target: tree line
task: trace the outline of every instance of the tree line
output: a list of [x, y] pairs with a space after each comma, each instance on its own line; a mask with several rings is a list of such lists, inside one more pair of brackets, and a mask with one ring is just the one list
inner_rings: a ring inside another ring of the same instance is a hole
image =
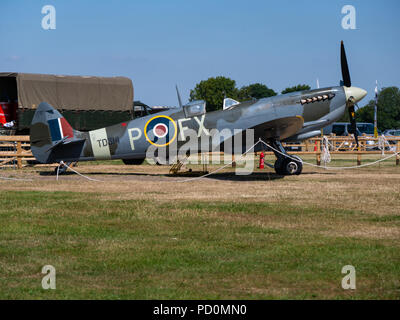
[[[207, 104], [207, 111], [214, 111], [222, 108], [224, 98], [227, 97], [234, 99], [240, 102], [255, 99], [267, 98], [279, 94], [272, 89], [261, 83], [250, 84], [239, 88], [236, 85], [236, 81], [226, 77], [219, 76], [217, 77], [212, 77], [197, 84], [190, 92], [190, 101], [197, 100], [205, 100]], [[378, 95], [378, 127], [381, 131], [393, 128], [400, 128], [400, 89], [394, 86], [381, 89]], [[360, 108], [356, 111], [356, 120], [359, 122], [366, 122], [373, 123], [374, 117], [374, 107], [375, 101], [371, 99], [364, 107]], [[286, 88], [280, 92], [282, 94], [299, 91], [311, 90], [310, 86], [306, 84], [300, 84]], [[343, 121], [348, 122], [348, 117], [347, 113], [338, 121]]]
[[[277, 95], [277, 93], [272, 89], [268, 88], [265, 84], [257, 83], [252, 84], [238, 88], [236, 85], [236, 81], [226, 77], [220, 76], [216, 77], [212, 77], [197, 84], [190, 92], [190, 101], [197, 100], [205, 100], [207, 104], [207, 111], [213, 111], [222, 109], [223, 101], [226, 96], [241, 102], [246, 100], [266, 98]], [[303, 90], [309, 90], [311, 86], [305, 85], [300, 85], [288, 88], [287, 88], [280, 93], [285, 93]]]

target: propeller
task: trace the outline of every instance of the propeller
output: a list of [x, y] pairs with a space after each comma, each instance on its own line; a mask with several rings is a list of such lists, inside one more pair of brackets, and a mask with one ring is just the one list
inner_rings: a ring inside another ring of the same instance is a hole
[[354, 104], [352, 104], [348, 106], [349, 117], [350, 119], [351, 130], [354, 135], [355, 140], [355, 142], [356, 140], [357, 150], [359, 146], [358, 135], [357, 126], [355, 118], [355, 111]]
[[351, 87], [351, 81], [350, 74], [348, 66], [346, 54], [343, 41], [341, 41], [341, 66], [343, 82], [343, 85], [347, 87]]
[[[346, 103], [348, 107], [349, 117], [351, 126], [351, 130], [354, 135], [356, 143], [358, 149], [359, 145], [357, 127], [357, 125], [355, 117], [355, 106], [356, 102], [355, 97], [351, 96], [347, 99]], [[343, 41], [341, 41], [341, 67], [343, 82], [342, 82], [345, 87], [350, 88], [351, 88], [351, 79], [347, 60], [346, 53]]]

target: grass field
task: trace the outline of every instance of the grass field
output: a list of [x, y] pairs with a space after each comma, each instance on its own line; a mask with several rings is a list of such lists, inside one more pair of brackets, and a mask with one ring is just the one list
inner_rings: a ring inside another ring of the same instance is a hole
[[[101, 181], [92, 183], [74, 174], [63, 175], [58, 182], [48, 168], [26, 168], [21, 171], [1, 170], [1, 177], [25, 177], [33, 181], [0, 181], [0, 299], [305, 299], [400, 299], [400, 168], [393, 165], [394, 161], [363, 169], [344, 171], [325, 171], [307, 167], [303, 175], [280, 178], [269, 169], [256, 171], [252, 176], [234, 176], [230, 168], [209, 178], [181, 183], [182, 177], [167, 177], [168, 166], [124, 166], [115, 161], [80, 164], [77, 170]], [[57, 290], [43, 290], [41, 268], [49, 264], [56, 268]], [[351, 264], [356, 268], [357, 290], [343, 290], [341, 268]], [[335, 160], [332, 165], [352, 164], [349, 159]]]

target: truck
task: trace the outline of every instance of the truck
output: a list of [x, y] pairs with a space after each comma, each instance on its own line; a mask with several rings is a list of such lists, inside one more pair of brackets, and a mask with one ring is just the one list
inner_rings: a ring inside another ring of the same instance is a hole
[[55, 107], [75, 129], [82, 131], [89, 131], [121, 122], [128, 121], [134, 118], [133, 101], [134, 90], [131, 79], [124, 77], [71, 76], [60, 75], [4, 72], [0, 76], [0, 128], [2, 134], [10, 130], [12, 134], [23, 135], [29, 134], [29, 129], [35, 110], [41, 102], [46, 102]]

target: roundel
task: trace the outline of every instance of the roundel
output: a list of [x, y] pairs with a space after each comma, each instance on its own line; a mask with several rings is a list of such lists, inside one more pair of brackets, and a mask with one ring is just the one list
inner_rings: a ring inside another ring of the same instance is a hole
[[171, 118], [167, 116], [163, 115], [153, 116], [145, 125], [144, 130], [145, 138], [152, 144], [159, 147], [166, 146], [170, 144], [176, 138], [177, 132], [177, 127], [175, 121]]

